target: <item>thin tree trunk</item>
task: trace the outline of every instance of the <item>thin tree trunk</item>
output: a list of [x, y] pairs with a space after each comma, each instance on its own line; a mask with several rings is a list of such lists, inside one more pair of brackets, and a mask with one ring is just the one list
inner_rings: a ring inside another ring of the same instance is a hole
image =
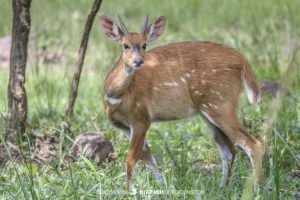
[[75, 68], [75, 71], [71, 86], [68, 102], [67, 108], [65, 112], [65, 122], [68, 123], [64, 125], [68, 126], [64, 128], [66, 128], [70, 131], [72, 119], [73, 117], [73, 110], [76, 98], [77, 98], [78, 88], [79, 83], [85, 55], [88, 43], [90, 32], [96, 15], [101, 5], [102, 1], [103, 0], [95, 0], [95, 1], [86, 22], [85, 27], [84, 33], [82, 38], [77, 60]]
[[30, 30], [30, 10], [31, 0], [12, 0], [13, 12], [12, 39], [10, 58], [10, 71], [8, 87], [8, 108], [6, 126], [5, 137], [6, 141], [14, 142], [16, 138], [15, 137], [18, 133], [21, 137], [25, 132], [26, 128], [27, 110], [27, 98], [25, 88], [24, 86], [25, 82], [25, 78], [27, 55], [27, 50], [28, 38]]

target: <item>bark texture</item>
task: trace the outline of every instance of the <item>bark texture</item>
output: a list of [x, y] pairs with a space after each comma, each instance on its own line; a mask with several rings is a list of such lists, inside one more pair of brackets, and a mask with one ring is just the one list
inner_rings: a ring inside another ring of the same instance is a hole
[[30, 10], [31, 0], [12, 0], [13, 12], [12, 39], [11, 51], [10, 56], [10, 71], [8, 87], [8, 107], [6, 127], [5, 137], [6, 141], [10, 141], [11, 142], [15, 141], [15, 135], [22, 136], [25, 132], [26, 128], [27, 110], [27, 100], [26, 91], [24, 86], [25, 82], [25, 78], [27, 55], [27, 48], [28, 40], [30, 29]]
[[67, 129], [70, 130], [72, 120], [73, 116], [73, 110], [76, 98], [77, 98], [78, 88], [79, 83], [85, 55], [88, 43], [90, 32], [96, 15], [101, 5], [102, 1], [103, 0], [95, 0], [95, 1], [86, 22], [85, 27], [84, 33], [82, 38], [81, 43], [79, 50], [78, 57], [75, 67], [74, 77], [73, 78], [69, 95], [68, 103], [67, 108], [65, 112], [65, 122], [68, 124], [65, 124]]

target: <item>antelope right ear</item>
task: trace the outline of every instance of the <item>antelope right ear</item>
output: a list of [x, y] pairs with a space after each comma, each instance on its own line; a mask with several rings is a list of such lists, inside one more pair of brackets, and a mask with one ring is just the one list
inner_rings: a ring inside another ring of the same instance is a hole
[[119, 42], [121, 38], [122, 34], [123, 36], [124, 34], [122, 31], [114, 21], [110, 18], [106, 16], [101, 16], [100, 19], [100, 23], [102, 32], [110, 39], [114, 41], [115, 41]]
[[155, 40], [159, 38], [163, 33], [165, 28], [166, 22], [166, 17], [162, 16], [161, 16], [152, 23], [147, 29], [145, 33], [147, 37], [147, 41], [150, 42]]

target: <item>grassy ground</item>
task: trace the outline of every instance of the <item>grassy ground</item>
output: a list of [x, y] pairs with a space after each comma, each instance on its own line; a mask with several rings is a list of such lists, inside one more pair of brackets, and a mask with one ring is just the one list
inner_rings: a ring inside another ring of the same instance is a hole
[[[114, 164], [108, 164], [105, 169], [97, 169], [94, 163], [84, 159], [69, 165], [65, 171], [59, 171], [57, 163], [38, 169], [25, 165], [17, 165], [11, 161], [6, 163], [0, 170], [0, 199], [141, 199], [239, 199], [249, 197], [245, 188], [251, 168], [249, 161], [243, 152], [239, 150], [233, 167], [232, 176], [228, 187], [222, 190], [218, 185], [221, 174], [221, 162], [215, 144], [206, 134], [207, 128], [200, 118], [195, 118], [173, 122], [153, 124], [147, 135], [151, 148], [165, 179], [164, 188], [158, 186], [142, 163], [137, 164], [133, 188], [139, 190], [151, 190], [166, 189], [179, 191], [184, 190], [197, 190], [198, 194], [164, 195], [147, 195], [123, 194], [125, 179], [125, 166], [124, 162], [128, 144], [126, 137], [107, 123], [104, 117], [101, 95], [103, 80], [120, 53], [119, 47], [106, 39], [100, 32], [97, 19], [94, 25], [89, 44], [75, 109], [75, 119], [71, 138], [81, 131], [94, 130], [102, 130], [114, 145], [117, 159]], [[248, 58], [259, 80], [268, 79], [281, 79], [292, 61], [293, 45], [300, 41], [300, 16], [297, 8], [300, 8], [300, 1], [292, 0], [281, 1], [267, 0], [262, 1], [256, 0], [240, 1], [236, 0], [218, 1], [193, 0], [179, 1], [143, 0], [139, 1], [129, 0], [123, 2], [112, 0], [103, 2], [99, 15], [103, 14], [116, 18], [116, 14], [120, 14], [126, 21], [130, 30], [138, 30], [148, 12], [152, 19], [164, 14], [167, 18], [167, 27], [163, 37], [151, 46], [177, 41], [194, 40], [207, 40], [229, 45], [238, 49]], [[72, 72], [84, 25], [92, 1], [53, 0], [53, 1], [32, 1], [32, 26], [30, 40], [30, 45], [39, 50], [36, 56], [28, 64], [26, 84], [29, 111], [28, 122], [28, 135], [34, 132], [43, 133], [52, 130], [63, 139], [64, 153], [68, 150], [70, 143], [68, 137], [61, 132], [60, 123], [65, 109]], [[291, 172], [300, 168], [300, 82], [298, 69], [298, 77], [289, 89], [289, 95], [285, 96], [277, 119], [271, 130], [267, 153], [264, 160], [264, 187], [253, 199], [296, 199], [294, 192], [299, 191], [300, 179]], [[255, 136], [262, 138], [262, 130], [272, 111], [271, 100], [265, 99], [260, 105], [250, 106], [243, 93], [241, 100], [240, 113], [242, 121]], [[0, 37], [10, 33], [12, 17], [11, 5], [5, 0], [0, 0]], [[0, 68], [0, 113], [4, 116], [7, 110], [6, 87], [8, 80], [8, 68]], [[54, 64], [43, 63], [41, 56], [43, 52], [58, 52], [62, 57], [61, 62]], [[4, 119], [0, 117], [0, 133], [4, 132]], [[116, 194], [102, 194], [106, 191]]]

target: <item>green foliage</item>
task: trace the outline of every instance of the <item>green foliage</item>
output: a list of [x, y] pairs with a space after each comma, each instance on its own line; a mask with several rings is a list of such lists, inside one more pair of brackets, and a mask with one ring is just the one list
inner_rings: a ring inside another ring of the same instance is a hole
[[[30, 60], [28, 64], [26, 84], [29, 111], [28, 120], [28, 134], [35, 132], [43, 133], [50, 129], [55, 130], [62, 140], [60, 147], [60, 157], [70, 148], [71, 140], [78, 132], [90, 130], [102, 130], [115, 146], [117, 162], [109, 164], [103, 169], [96, 169], [95, 163], [83, 157], [78, 161], [67, 166], [62, 172], [55, 164], [38, 169], [28, 164], [17, 165], [12, 161], [7, 162], [1, 169], [0, 178], [0, 199], [174, 199], [296, 199], [293, 192], [300, 191], [299, 178], [292, 176], [292, 170], [300, 169], [300, 86], [299, 71], [294, 83], [289, 90], [289, 95], [284, 97], [283, 104], [275, 123], [272, 127], [267, 154], [264, 159], [264, 174], [265, 180], [263, 188], [253, 197], [246, 186], [251, 169], [249, 159], [239, 150], [234, 164], [229, 186], [224, 189], [218, 187], [221, 174], [221, 162], [213, 140], [208, 137], [206, 125], [198, 117], [179, 121], [153, 124], [147, 135], [153, 153], [164, 176], [164, 185], [161, 189], [141, 162], [137, 165], [132, 188], [138, 190], [199, 190], [201, 194], [169, 195], [152, 195], [126, 194], [122, 193], [125, 184], [125, 157], [128, 145], [125, 135], [108, 124], [104, 116], [101, 93], [103, 80], [120, 53], [118, 45], [107, 40], [100, 31], [98, 20], [96, 20], [91, 34], [74, 113], [73, 135], [63, 135], [60, 125], [66, 105], [74, 65], [86, 18], [93, 1], [50, 0], [52, 1], [32, 1], [32, 25], [29, 45], [35, 50], [31, 52], [34, 56]], [[117, 13], [122, 16], [130, 30], [136, 31], [140, 29], [145, 16], [149, 12], [151, 20], [161, 15], [167, 16], [167, 28], [162, 38], [149, 48], [169, 42], [193, 40], [208, 40], [228, 45], [236, 48], [245, 55], [251, 64], [259, 80], [268, 79], [281, 79], [290, 64], [293, 53], [293, 44], [300, 43], [300, 16], [298, 12], [300, 1], [292, 0], [281, 1], [277, 0], [253, 0], [249, 1], [229, 0], [225, 1], [215, 0], [207, 1], [203, 0], [169, 1], [153, 0], [127, 1], [104, 0], [99, 16], [104, 14], [116, 19]], [[243, 122], [254, 135], [261, 139], [262, 127], [269, 117], [270, 99], [265, 98], [263, 102], [256, 106], [249, 105], [243, 93], [241, 101], [240, 115]], [[0, 132], [4, 133], [5, 125], [4, 116], [7, 110], [6, 93], [9, 69], [0, 66]], [[10, 34], [12, 17], [11, 1], [0, 0], [0, 37]], [[44, 62], [42, 52], [59, 52], [61, 59], [59, 63], [50, 64]], [[103, 191], [115, 193], [103, 195]]]

